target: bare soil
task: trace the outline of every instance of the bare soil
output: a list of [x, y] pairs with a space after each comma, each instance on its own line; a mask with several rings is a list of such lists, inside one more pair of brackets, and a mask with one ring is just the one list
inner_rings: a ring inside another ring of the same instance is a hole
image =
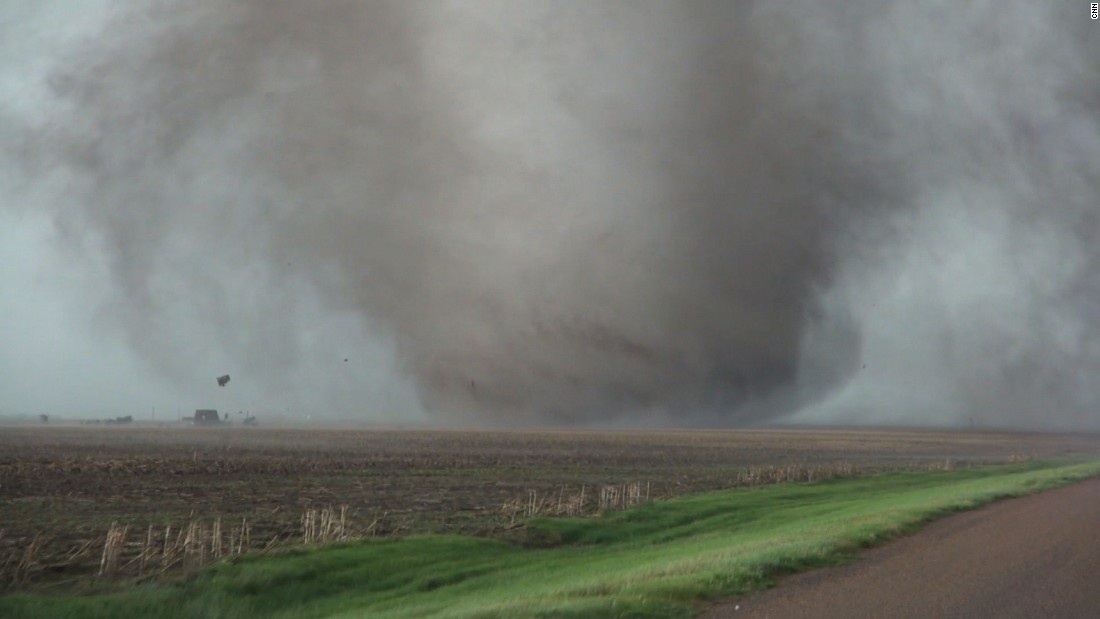
[[1100, 435], [874, 430], [547, 431], [543, 432], [314, 430], [283, 428], [144, 426], [55, 426], [0, 427], [0, 590], [44, 584], [72, 586], [98, 574], [107, 532], [113, 523], [130, 528], [119, 565], [132, 564], [143, 551], [143, 539], [198, 521], [210, 531], [215, 519], [249, 532], [244, 551], [301, 543], [308, 510], [345, 508], [349, 536], [432, 532], [495, 535], [512, 528], [533, 504], [538, 509], [582, 492], [593, 504], [600, 488], [637, 482], [651, 500], [784, 479], [774, 468], [812, 476], [847, 475], [886, 470], [964, 466], [1100, 452]]

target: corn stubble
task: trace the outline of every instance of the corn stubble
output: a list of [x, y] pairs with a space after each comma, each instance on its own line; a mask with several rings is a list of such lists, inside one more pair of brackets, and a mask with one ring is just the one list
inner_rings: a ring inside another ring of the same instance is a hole
[[938, 470], [1056, 455], [1071, 447], [1081, 452], [1100, 450], [1100, 441], [1090, 437], [879, 431], [536, 432], [284, 431], [189, 432], [180, 430], [51, 428], [0, 433], [0, 591], [49, 586], [72, 587], [178, 576], [237, 555], [367, 538], [434, 533], [506, 537], [533, 518], [585, 518], [668, 498], [737, 487], [818, 480], [896, 470]]

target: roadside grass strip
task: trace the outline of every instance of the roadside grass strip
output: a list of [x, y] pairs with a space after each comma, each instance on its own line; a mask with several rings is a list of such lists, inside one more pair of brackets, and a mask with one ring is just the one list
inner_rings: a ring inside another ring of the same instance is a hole
[[950, 513], [1100, 475], [1100, 461], [1079, 462], [1036, 462], [938, 472], [899, 473], [726, 491], [657, 502], [595, 518], [532, 520], [513, 541], [453, 536], [429, 536], [350, 542], [262, 556], [246, 555], [224, 561], [184, 582], [139, 585], [124, 591], [81, 596], [22, 593], [0, 597], [0, 618], [105, 618], [291, 618], [690, 617], [714, 601], [767, 588], [779, 575], [842, 563], [862, 549], [918, 529], [924, 523]]

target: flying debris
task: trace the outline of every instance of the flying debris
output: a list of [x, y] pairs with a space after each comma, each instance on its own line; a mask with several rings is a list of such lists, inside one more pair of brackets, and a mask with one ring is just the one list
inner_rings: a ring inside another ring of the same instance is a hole
[[216, 378], [219, 387], [224, 387], [230, 380], [230, 375], [227, 374]]

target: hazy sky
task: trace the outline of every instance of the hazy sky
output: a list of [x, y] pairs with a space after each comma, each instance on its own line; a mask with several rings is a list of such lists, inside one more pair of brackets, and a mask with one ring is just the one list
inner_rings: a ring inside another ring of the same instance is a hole
[[[0, 2], [0, 414], [169, 416], [205, 407], [273, 416], [453, 424], [724, 425], [776, 420], [1100, 429], [1100, 249], [1100, 35], [1083, 2], [761, 1], [756, 2], [564, 1], [377, 2], [268, 0]], [[213, 379], [226, 372], [234, 379], [220, 390]]]

